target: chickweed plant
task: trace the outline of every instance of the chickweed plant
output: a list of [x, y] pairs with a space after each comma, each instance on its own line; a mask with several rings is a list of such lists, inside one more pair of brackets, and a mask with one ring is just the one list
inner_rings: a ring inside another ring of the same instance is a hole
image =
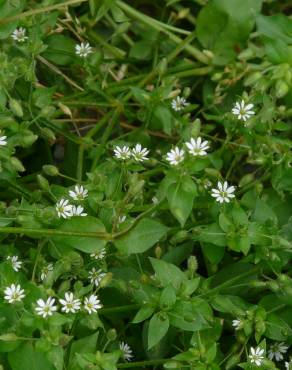
[[292, 9], [290, 0], [41, 0], [1, 0], [0, 5], [0, 365], [0, 370], [64, 370], [167, 369], [213, 370], [227, 369], [292, 369], [292, 66]]

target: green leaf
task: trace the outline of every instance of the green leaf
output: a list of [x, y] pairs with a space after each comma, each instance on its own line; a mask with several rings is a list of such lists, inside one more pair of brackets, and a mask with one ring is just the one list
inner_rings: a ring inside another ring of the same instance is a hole
[[13, 370], [40, 370], [38, 369], [47, 370], [55, 370], [54, 366], [51, 364], [44, 353], [36, 351], [31, 343], [27, 343], [19, 347], [14, 351], [9, 353], [8, 357], [9, 363], [12, 369]]
[[155, 274], [157, 278], [164, 287], [166, 287], [170, 284], [177, 290], [180, 286], [183, 281], [187, 280], [187, 278], [183, 272], [176, 266], [162, 260], [155, 259], [150, 257], [150, 261], [152, 265], [155, 272]]
[[130, 58], [132, 58], [140, 60], [146, 60], [150, 59], [152, 51], [152, 42], [148, 40], [140, 40], [142, 41], [135, 42], [131, 48], [129, 55]]
[[155, 314], [154, 314], [150, 321], [148, 331], [148, 349], [150, 349], [156, 345], [166, 334], [168, 330], [169, 326], [169, 319], [167, 315], [163, 313], [157, 313]]
[[[101, 239], [89, 237], [75, 236], [54, 236], [52, 238], [54, 242], [62, 246], [63, 245], [78, 249], [84, 252], [88, 253], [92, 253], [100, 251], [106, 245], [106, 241]], [[96, 232], [101, 233], [106, 232], [105, 228], [101, 221], [97, 218], [90, 216], [85, 217], [75, 217], [65, 220], [58, 230], [64, 231], [87, 232]]]
[[223, 247], [218, 248], [216, 245], [207, 243], [202, 243], [202, 251], [203, 253], [208, 259], [212, 264], [217, 264], [221, 261], [224, 256], [225, 252], [225, 248]]
[[159, 105], [154, 108], [152, 120], [155, 127], [159, 129], [162, 128], [165, 133], [169, 135], [171, 134], [173, 125], [173, 118], [171, 113], [169, 109], [163, 105]]
[[153, 314], [154, 310], [155, 309], [149, 306], [143, 306], [137, 313], [132, 321], [134, 323], [139, 323], [147, 319]]
[[161, 294], [160, 298], [160, 302], [161, 308], [168, 308], [172, 306], [175, 302], [176, 300], [176, 294], [174, 288], [171, 286], [167, 286], [169, 287], [164, 288]]
[[205, 242], [219, 246], [224, 247], [226, 246], [226, 239], [225, 232], [220, 228], [218, 224], [214, 223], [209, 225], [194, 228], [194, 238], [197, 240]]
[[243, 46], [243, 44], [247, 39], [254, 26], [256, 15], [261, 11], [262, 0], [211, 0], [200, 12], [197, 19], [197, 28], [196, 28], [198, 39], [205, 48], [210, 49], [215, 53], [215, 63], [223, 64], [235, 58], [236, 54], [236, 48]]
[[47, 59], [58, 65], [64, 66], [69, 65], [74, 62], [75, 56], [75, 48], [76, 42], [72, 39], [68, 37], [61, 34], [54, 34], [49, 36], [46, 40], [46, 44], [48, 45], [47, 49], [41, 54]]
[[[0, 4], [0, 20], [3, 19], [14, 16], [18, 14], [23, 10], [26, 3], [26, 1], [24, 0], [17, 0], [15, 1], [2, 1]], [[0, 27], [0, 39], [4, 39], [8, 37], [14, 31], [17, 26], [17, 21], [13, 21], [15, 22], [11, 22], [4, 24], [3, 23]]]
[[76, 354], [92, 353], [96, 352], [96, 348], [98, 335], [98, 331], [96, 333], [78, 340], [74, 341], [71, 346], [70, 352], [69, 363], [69, 370], [73, 369], [74, 368], [75, 358]]
[[187, 175], [180, 177], [177, 182], [170, 185], [167, 190], [167, 197], [170, 209], [175, 218], [180, 222], [181, 226], [184, 225], [191, 212], [193, 207], [193, 203], [195, 196], [197, 192], [196, 186], [192, 179]]
[[142, 253], [149, 249], [163, 237], [164, 237], [168, 229], [167, 227], [157, 221], [150, 219], [146, 218], [141, 220], [138, 224], [125, 235], [114, 241], [115, 246], [122, 252], [126, 254], [138, 253]]

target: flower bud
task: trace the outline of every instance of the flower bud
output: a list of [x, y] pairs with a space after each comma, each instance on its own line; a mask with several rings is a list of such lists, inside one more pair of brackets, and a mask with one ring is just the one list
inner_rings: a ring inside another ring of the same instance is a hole
[[114, 341], [117, 337], [117, 334], [116, 329], [113, 328], [108, 330], [106, 335], [108, 340], [110, 341]]
[[158, 259], [160, 259], [162, 254], [162, 250], [160, 246], [158, 244], [155, 249], [155, 257]]
[[48, 191], [50, 190], [50, 186], [48, 180], [44, 177], [42, 175], [38, 174], [37, 177], [37, 181], [39, 185], [42, 190]]
[[21, 142], [22, 146], [26, 148], [26, 147], [30, 147], [38, 138], [38, 136], [33, 134], [29, 134], [31, 135], [26, 135], [22, 137]]
[[238, 185], [240, 186], [238, 187], [243, 187], [248, 184], [252, 182], [254, 179], [254, 175], [252, 174], [247, 174], [243, 176], [240, 180]]
[[102, 289], [103, 288], [109, 285], [112, 279], [113, 275], [111, 272], [108, 272], [101, 280], [99, 285]]
[[15, 341], [19, 338], [15, 335], [17, 334], [11, 333], [8, 333], [0, 335], [0, 341], [11, 342], [11, 341]]
[[250, 86], [255, 84], [259, 79], [263, 78], [263, 76], [261, 72], [257, 71], [252, 73], [246, 78], [244, 82], [244, 86]]
[[11, 98], [9, 101], [9, 107], [14, 115], [18, 117], [23, 117], [23, 112], [21, 104], [18, 100]]
[[57, 167], [52, 165], [44, 165], [42, 168], [45, 174], [49, 176], [57, 176], [59, 175], [59, 171]]
[[278, 80], [275, 85], [275, 94], [278, 99], [279, 99], [285, 96], [289, 91], [289, 87], [287, 83], [283, 80]]
[[40, 116], [48, 118], [52, 117], [53, 113], [54, 114], [56, 110], [56, 108], [52, 106], [46, 106], [42, 108], [40, 112]]
[[53, 131], [50, 129], [46, 127], [40, 129], [41, 133], [41, 134], [44, 138], [54, 142], [56, 141], [56, 137]]
[[160, 76], [164, 74], [167, 69], [167, 59], [165, 58], [163, 58], [159, 63], [157, 67], [157, 68], [158, 73]]
[[167, 361], [166, 363], [164, 363], [163, 367], [166, 369], [181, 369], [181, 365], [178, 361], [174, 361], [175, 360], [171, 361]]
[[14, 157], [10, 157], [10, 160], [12, 165], [16, 171], [20, 172], [24, 172], [25, 170], [25, 168], [22, 163], [18, 158]]

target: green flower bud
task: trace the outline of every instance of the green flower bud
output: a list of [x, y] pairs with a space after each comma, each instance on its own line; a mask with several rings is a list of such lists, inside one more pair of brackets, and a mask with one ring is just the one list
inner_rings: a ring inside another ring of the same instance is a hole
[[19, 117], [23, 117], [23, 112], [21, 104], [18, 100], [11, 98], [9, 101], [9, 107], [15, 116]]
[[222, 79], [223, 75], [224, 74], [220, 72], [216, 72], [211, 78], [211, 80], [216, 82]]
[[19, 338], [15, 335], [17, 334], [11, 333], [8, 333], [0, 335], [0, 341], [11, 342], [11, 341], [15, 341]]
[[6, 208], [6, 214], [10, 216], [15, 216], [17, 214], [18, 210], [15, 206], [8, 206], [10, 207]]
[[170, 243], [174, 245], [175, 244], [180, 243], [184, 241], [188, 238], [189, 235], [187, 231], [186, 230], [182, 230], [178, 232], [170, 239]]
[[163, 367], [166, 369], [181, 369], [181, 364], [177, 361], [169, 361], [165, 363], [164, 363]]
[[45, 174], [49, 176], [57, 176], [59, 175], [59, 171], [57, 167], [52, 165], [44, 165], [42, 168]]
[[255, 53], [252, 49], [248, 48], [244, 50], [238, 55], [238, 59], [241, 60], [247, 60], [252, 58], [255, 57]]
[[24, 172], [25, 170], [25, 168], [22, 163], [18, 158], [14, 157], [10, 157], [10, 160], [12, 165], [15, 169], [16, 171], [20, 172]]
[[50, 190], [50, 186], [48, 180], [41, 175], [39, 173], [37, 176], [37, 181], [39, 185], [42, 190], [48, 191]]
[[114, 329], [110, 329], [108, 330], [106, 335], [108, 340], [110, 341], [114, 341], [117, 337], [117, 333], [115, 329], [113, 328]]
[[159, 63], [157, 67], [157, 68], [158, 73], [160, 76], [164, 74], [167, 69], [167, 59], [165, 58], [163, 58]]
[[155, 249], [155, 257], [158, 259], [160, 259], [162, 254], [162, 250], [160, 246], [158, 244]]
[[289, 87], [287, 83], [283, 80], [279, 80], [276, 82], [275, 89], [275, 94], [278, 99], [279, 99], [285, 96], [289, 91]]
[[197, 137], [199, 135], [201, 128], [201, 121], [199, 118], [197, 119], [193, 122], [191, 124], [191, 136], [193, 137]]
[[56, 108], [52, 106], [45, 106], [47, 107], [43, 107], [40, 112], [40, 116], [48, 118], [52, 117], [56, 110]]
[[31, 135], [26, 135], [22, 137], [21, 142], [22, 146], [26, 148], [26, 147], [30, 147], [38, 138], [38, 136], [33, 134], [29, 134]]
[[44, 127], [45, 128], [41, 128], [41, 135], [46, 139], [50, 140], [54, 142], [56, 141], [56, 137], [54, 133], [51, 129]]

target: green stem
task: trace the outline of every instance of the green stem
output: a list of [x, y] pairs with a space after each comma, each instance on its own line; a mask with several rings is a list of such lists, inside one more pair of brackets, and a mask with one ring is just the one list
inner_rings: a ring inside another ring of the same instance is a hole
[[[180, 44], [183, 40], [171, 32], [171, 29], [173, 32], [173, 28], [158, 21], [138, 11], [127, 4], [126, 4], [120, 0], [117, 0], [116, 5], [131, 17], [140, 21], [144, 23], [148, 26], [150, 26], [158, 31], [168, 35], [171, 40], [177, 44]], [[198, 60], [205, 64], [209, 64], [209, 60], [205, 54], [193, 46], [187, 44], [185, 48], [187, 52]]]
[[115, 307], [105, 308], [101, 308], [98, 312], [99, 314], [104, 315], [115, 313], [119, 313], [123, 312], [134, 311], [138, 310], [141, 306], [137, 304], [130, 304], [132, 305], [127, 305]]
[[123, 363], [117, 364], [117, 368], [127, 368], [140, 367], [144, 367], [154, 365], [164, 364], [172, 359], [154, 359], [156, 360], [140, 361], [127, 363]]
[[17, 20], [25, 18], [29, 16], [39, 14], [50, 11], [65, 7], [70, 5], [77, 4], [84, 2], [86, 2], [89, 0], [70, 0], [61, 3], [45, 7], [43, 7], [36, 9], [32, 9], [16, 15], [11, 17], [3, 18], [0, 20], [0, 24], [5, 24], [13, 22]]
[[104, 240], [112, 240], [112, 236], [108, 233], [88, 232], [66, 231], [59, 230], [55, 229], [38, 229], [18, 227], [0, 227], [0, 233], [13, 234], [39, 235], [42, 236], [66, 236], [70, 237], [75, 236], [83, 237], [96, 238]]

